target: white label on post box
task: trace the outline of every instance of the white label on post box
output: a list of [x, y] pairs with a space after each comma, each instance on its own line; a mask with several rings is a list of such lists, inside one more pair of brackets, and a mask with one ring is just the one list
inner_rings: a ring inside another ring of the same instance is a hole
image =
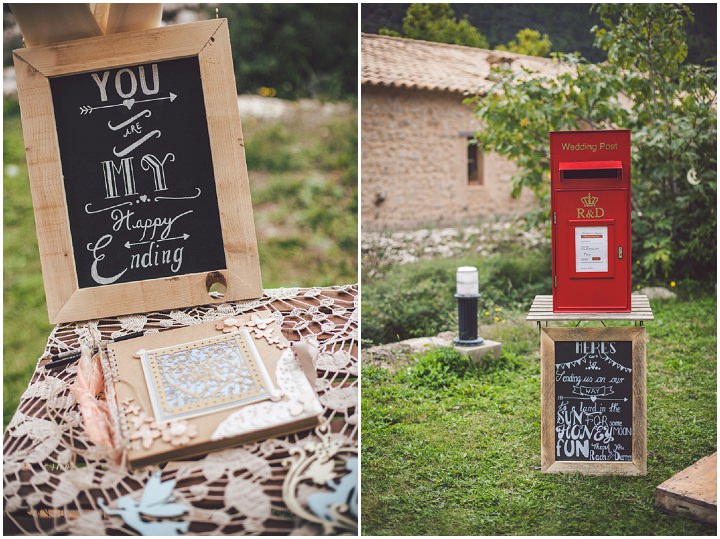
[[575, 227], [575, 236], [576, 272], [580, 273], [587, 272], [608, 272], [608, 226], [604, 227]]

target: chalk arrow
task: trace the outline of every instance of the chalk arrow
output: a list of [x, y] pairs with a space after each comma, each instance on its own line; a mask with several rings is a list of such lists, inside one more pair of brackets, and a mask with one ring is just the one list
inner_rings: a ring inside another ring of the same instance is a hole
[[141, 103], [153, 101], [165, 100], [169, 99], [171, 103], [172, 102], [177, 98], [177, 95], [171, 92], [170, 91], [169, 96], [164, 97], [147, 99], [143, 100], [138, 100], [134, 102], [137, 103]]
[[129, 248], [132, 246], [140, 245], [149, 243], [166, 241], [177, 240], [185, 240], [189, 238], [189, 234], [186, 233], [180, 236], [161, 239], [155, 240], [151, 240], [143, 241], [132, 243], [128, 241], [123, 245], [127, 248]]
[[87, 105], [79, 106], [81, 115], [91, 114], [95, 110], [125, 106], [129, 110], [137, 103], [142, 103], [154, 101], [167, 100], [172, 102], [178, 97], [177, 94], [170, 92], [168, 96], [158, 98], [154, 98], [142, 100], [127, 99], [120, 103], [108, 105], [94, 107]]
[[604, 398], [596, 397], [594, 398], [589, 396], [587, 397], [571, 397], [559, 396], [558, 399], [562, 401], [563, 400], [593, 400], [593, 403], [595, 400], [602, 401], [622, 401], [627, 402], [628, 398], [619, 399], [621, 398]]

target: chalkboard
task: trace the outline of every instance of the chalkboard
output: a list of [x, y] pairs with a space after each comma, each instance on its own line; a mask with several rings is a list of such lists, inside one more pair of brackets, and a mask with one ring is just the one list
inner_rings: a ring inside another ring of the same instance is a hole
[[646, 355], [644, 327], [542, 328], [540, 334], [541, 348], [541, 470], [550, 473], [576, 473], [622, 475], [644, 475], [646, 471]]
[[632, 341], [611, 342], [579, 341], [573, 342], [555, 342], [555, 461], [601, 461], [632, 462]]
[[226, 264], [200, 70], [198, 57], [189, 57], [51, 78], [50, 83], [78, 285], [85, 288], [223, 269]]
[[51, 323], [70, 322], [261, 297], [262, 283], [227, 19], [210, 20], [96, 37], [13, 51], [18, 93], [48, 314]]

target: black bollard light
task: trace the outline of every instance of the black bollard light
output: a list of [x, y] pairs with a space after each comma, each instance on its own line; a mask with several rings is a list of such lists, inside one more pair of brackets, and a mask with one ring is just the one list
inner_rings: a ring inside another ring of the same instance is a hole
[[461, 346], [478, 346], [483, 344], [485, 340], [478, 336], [478, 305], [479, 293], [478, 272], [476, 267], [460, 267], [457, 269], [456, 286], [456, 296], [458, 303], [459, 337], [453, 340], [454, 344]]

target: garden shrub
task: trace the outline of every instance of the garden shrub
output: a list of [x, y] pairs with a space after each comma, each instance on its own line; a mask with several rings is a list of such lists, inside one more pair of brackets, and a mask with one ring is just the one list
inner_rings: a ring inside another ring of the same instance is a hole
[[418, 356], [413, 364], [405, 371], [398, 375], [399, 380], [415, 387], [423, 387], [435, 390], [441, 390], [450, 388], [474, 369], [474, 365], [470, 357], [450, 347], [434, 348]]
[[302, 170], [307, 164], [303, 158], [299, 142], [286, 126], [279, 122], [274, 122], [262, 127], [246, 138], [246, 157], [248, 169], [261, 170], [271, 172], [284, 172]]
[[[431, 349], [416, 356], [412, 365], [397, 374], [397, 380], [417, 389], [423, 388], [435, 391], [451, 390], [464, 391], [472, 391], [472, 387], [461, 385], [462, 381], [470, 379], [474, 376], [489, 375], [503, 371], [516, 371], [525, 363], [525, 358], [509, 352], [503, 351], [499, 358], [493, 358], [476, 364], [469, 356], [452, 347], [440, 347]], [[388, 377], [388, 371], [373, 369], [369, 371], [363, 370], [363, 375], [367, 375], [376, 382], [385, 382]]]
[[457, 306], [455, 296], [455, 274], [458, 266], [469, 265], [478, 267], [480, 286], [479, 308], [481, 312], [499, 306], [504, 309], [520, 311], [528, 308], [536, 294], [549, 294], [551, 277], [549, 249], [539, 251], [514, 250], [496, 257], [433, 260], [404, 265], [396, 266], [381, 279], [364, 279], [362, 293], [362, 329], [363, 339], [368, 345], [393, 342], [410, 338], [435, 335], [443, 331], [454, 330], [457, 326]]

